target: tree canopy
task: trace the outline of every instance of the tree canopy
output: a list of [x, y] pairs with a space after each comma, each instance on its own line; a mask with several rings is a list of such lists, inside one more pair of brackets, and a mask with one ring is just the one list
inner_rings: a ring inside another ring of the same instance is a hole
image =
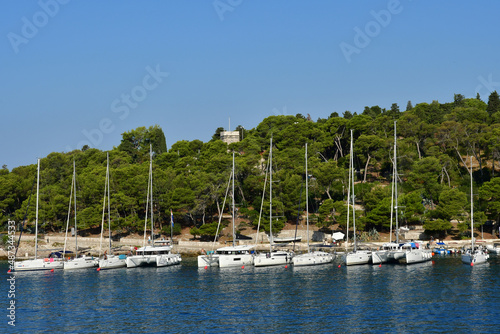
[[[387, 230], [390, 217], [394, 124], [397, 120], [398, 174], [400, 205], [405, 207], [400, 219], [406, 224], [425, 224], [431, 230], [450, 227], [447, 223], [450, 219], [466, 220], [470, 177], [467, 163], [472, 155], [478, 215], [500, 222], [500, 177], [500, 99], [494, 91], [486, 103], [477, 98], [470, 99], [456, 93], [452, 102], [442, 104], [436, 101], [414, 105], [409, 101], [404, 112], [394, 103], [388, 109], [377, 106], [367, 107], [360, 115], [346, 111], [342, 117], [333, 111], [327, 119], [320, 119], [316, 122], [307, 114], [269, 116], [253, 129], [239, 128], [241, 141], [227, 145], [219, 139], [220, 128], [216, 129], [213, 138], [206, 143], [199, 140], [176, 142], [167, 150], [164, 132], [159, 126], [141, 127], [123, 133], [121, 142], [109, 152], [110, 158], [112, 227], [126, 232], [140, 232], [144, 227], [150, 144], [153, 151], [153, 190], [155, 218], [159, 228], [169, 228], [170, 210], [176, 215], [176, 225], [193, 227], [193, 233], [211, 235], [220, 215], [230, 213], [228, 206], [222, 207], [231, 170], [231, 153], [236, 152], [235, 189], [235, 203], [251, 228], [256, 225], [261, 204], [270, 140], [273, 136], [273, 216], [279, 217], [274, 230], [304, 214], [305, 200], [309, 202], [311, 217], [319, 226], [338, 225], [342, 230], [345, 226], [349, 154], [354, 154], [356, 181], [356, 200], [363, 208], [359, 228]], [[100, 225], [105, 176], [106, 152], [88, 148], [64, 153], [54, 152], [41, 159], [40, 222], [44, 230], [60, 231], [65, 225], [71, 186], [72, 160], [76, 163], [78, 224], [81, 229], [96, 227]], [[10, 171], [4, 166], [0, 171], [0, 221], [6, 229], [7, 220], [21, 221], [25, 214], [36, 174], [36, 165], [16, 167]], [[305, 198], [304, 144], [308, 142], [309, 184], [309, 198]], [[28, 212], [28, 222], [34, 222], [34, 201], [32, 197]], [[354, 152], [349, 152], [349, 130], [354, 129]], [[269, 204], [266, 197], [263, 213], [269, 216]]]

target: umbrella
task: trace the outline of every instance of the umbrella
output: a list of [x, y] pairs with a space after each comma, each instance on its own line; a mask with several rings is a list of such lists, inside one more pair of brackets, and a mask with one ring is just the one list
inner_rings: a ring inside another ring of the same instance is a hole
[[340, 232], [336, 232], [332, 234], [332, 238], [335, 240], [342, 240], [344, 237], [344, 233]]

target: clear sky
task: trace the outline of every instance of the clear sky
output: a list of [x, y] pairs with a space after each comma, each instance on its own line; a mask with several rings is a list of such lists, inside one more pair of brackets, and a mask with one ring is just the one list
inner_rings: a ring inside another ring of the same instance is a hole
[[485, 101], [492, 90], [500, 90], [499, 1], [441, 1], [405, 0], [375, 1], [217, 0], [213, 1], [157, 0], [146, 1], [114, 0], [109, 1], [55, 0], [26, 1], [5, 0], [0, 2], [0, 164], [10, 168], [30, 164], [52, 152], [65, 152], [88, 145], [105, 151], [119, 145], [122, 133], [141, 126], [160, 125], [165, 132], [168, 147], [180, 140], [209, 140], [219, 126], [228, 129], [230, 117], [232, 131], [238, 124], [250, 130], [270, 115], [310, 114], [313, 119], [326, 118], [333, 112], [362, 112], [364, 107], [376, 105], [386, 109], [396, 102], [404, 111], [409, 100], [414, 104], [437, 100], [442, 103], [452, 101], [456, 92], [474, 98], [477, 91]]

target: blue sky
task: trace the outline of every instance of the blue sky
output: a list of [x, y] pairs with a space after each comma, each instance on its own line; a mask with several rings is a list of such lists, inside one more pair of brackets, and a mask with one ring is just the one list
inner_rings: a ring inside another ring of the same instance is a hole
[[5, 0], [0, 3], [0, 105], [2, 130], [0, 134], [0, 164], [12, 168], [33, 163], [52, 152], [67, 152], [87, 144], [105, 151], [119, 145], [122, 133], [141, 126], [160, 125], [165, 132], [168, 147], [180, 140], [209, 140], [217, 128], [240, 125], [248, 129], [253, 128], [270, 115], [308, 113], [313, 119], [326, 118], [333, 112], [341, 114], [346, 110], [361, 113], [364, 107], [376, 105], [387, 108], [396, 102], [403, 111], [409, 99], [414, 104], [436, 100], [443, 103], [452, 101], [456, 92], [472, 98], [479, 92], [485, 101], [492, 90], [500, 90], [499, 2], [395, 0], [385, 1], [265, 1], [261, 0], [169, 1], [97, 1], [57, 0], [23, 1]]

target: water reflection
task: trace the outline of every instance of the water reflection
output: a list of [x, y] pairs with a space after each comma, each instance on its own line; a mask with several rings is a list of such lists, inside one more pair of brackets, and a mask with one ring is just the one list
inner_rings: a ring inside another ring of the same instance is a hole
[[338, 267], [338, 264], [297, 268], [283, 266], [260, 268], [251, 267], [226, 269], [213, 268], [197, 269], [196, 259], [188, 259], [179, 266], [156, 268], [115, 269], [106, 271], [87, 270], [17, 273], [16, 280], [19, 330], [35, 332], [51, 331], [57, 327], [57, 331], [85, 333], [110, 332], [156, 333], [171, 332], [349, 332], [474, 331], [496, 331], [499, 321], [494, 312], [500, 307], [500, 302], [496, 288], [500, 282], [499, 257], [492, 257], [489, 264], [473, 267], [461, 264], [460, 257], [438, 257], [432, 262], [407, 266], [397, 265]]

